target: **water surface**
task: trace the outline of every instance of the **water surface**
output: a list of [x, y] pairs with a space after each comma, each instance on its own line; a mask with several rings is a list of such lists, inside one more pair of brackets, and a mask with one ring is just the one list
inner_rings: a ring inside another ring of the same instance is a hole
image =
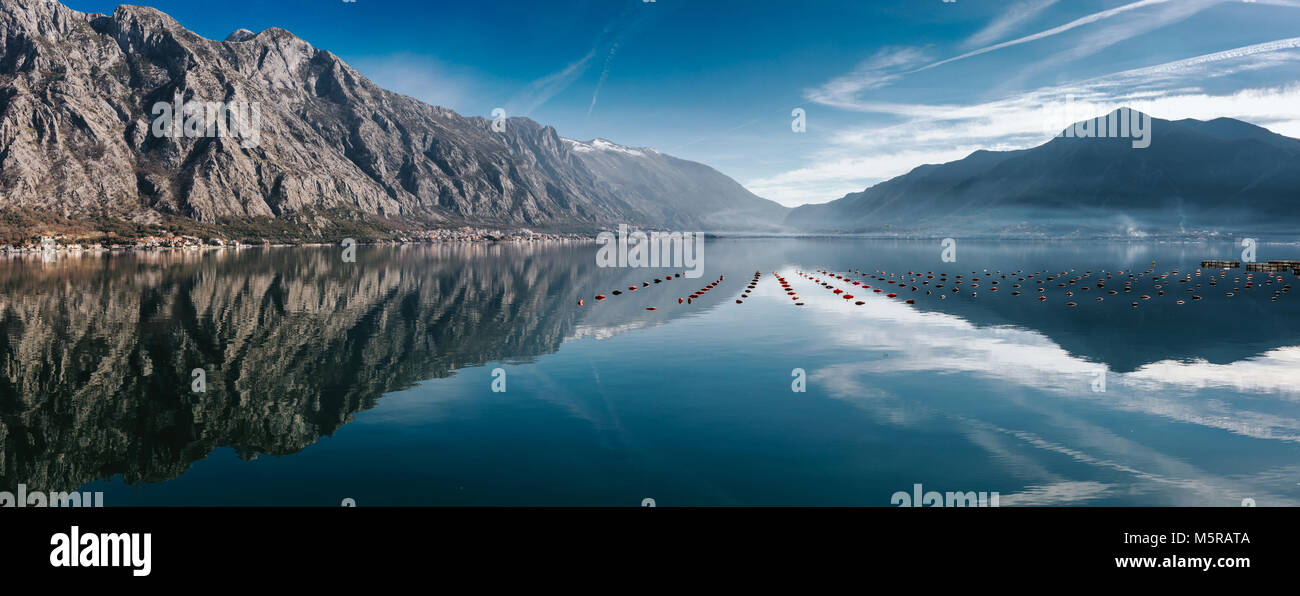
[[[663, 279], [671, 270], [597, 268], [591, 244], [361, 247], [351, 264], [334, 248], [261, 249], [217, 252], [0, 259], [0, 489], [104, 491], [107, 505], [338, 505], [347, 497], [361, 505], [641, 505], [784, 505], [889, 506], [891, 494], [922, 484], [926, 490], [999, 492], [1001, 505], [1236, 505], [1251, 497], [1261, 506], [1300, 503], [1300, 304], [1281, 280], [1235, 271], [1209, 285], [1210, 271], [1194, 274], [1201, 259], [1236, 254], [1231, 244], [963, 242], [954, 262], [943, 262], [938, 242], [847, 239], [731, 239], [707, 243], [702, 279]], [[726, 279], [691, 304], [676, 303], [721, 275]], [[782, 274], [805, 305], [797, 307], [772, 275]], [[798, 271], [858, 295], [848, 301]], [[192, 391], [192, 371], [203, 368], [207, 391]], [[796, 368], [806, 373], [806, 392], [791, 390]], [[735, 303], [757, 270], [762, 273], [750, 297]], [[504, 369], [505, 392], [492, 391], [495, 369]], [[1277, 248], [1262, 258], [1297, 258]]]

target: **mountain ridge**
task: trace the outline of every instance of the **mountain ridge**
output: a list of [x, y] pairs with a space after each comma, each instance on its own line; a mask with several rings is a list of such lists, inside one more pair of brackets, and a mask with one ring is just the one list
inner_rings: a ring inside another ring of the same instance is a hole
[[[693, 209], [668, 222], [659, 220], [663, 196], [621, 195], [584, 164], [553, 128], [519, 116], [495, 121], [461, 114], [382, 89], [333, 54], [275, 26], [256, 33], [240, 28], [221, 41], [205, 40], [156, 8], [122, 5], [110, 15], [82, 13], [46, 0], [7, 0], [0, 8], [0, 236], [27, 236], [46, 229], [71, 234], [125, 234], [163, 227], [210, 235], [328, 240], [345, 235], [382, 237], [414, 229], [468, 224], [577, 231], [620, 223], [644, 226], [703, 225], [710, 214]], [[187, 102], [249, 103], [260, 107], [259, 143], [248, 148], [221, 136], [161, 137], [151, 134], [152, 106], [178, 96]], [[767, 207], [747, 191], [730, 197]]]
[[[872, 233], [992, 235], [1106, 235], [1135, 236], [1243, 228], [1264, 231], [1282, 231], [1295, 224], [1300, 200], [1300, 140], [1283, 136], [1262, 127], [1229, 118], [1166, 120], [1151, 118], [1149, 148], [1135, 148], [1129, 137], [1079, 138], [1060, 135], [1037, 147], [1011, 151], [976, 151], [963, 159], [943, 164], [928, 164], [826, 204], [798, 206], [786, 217], [785, 226], [803, 231]], [[1117, 111], [1092, 120], [1103, 120]]]

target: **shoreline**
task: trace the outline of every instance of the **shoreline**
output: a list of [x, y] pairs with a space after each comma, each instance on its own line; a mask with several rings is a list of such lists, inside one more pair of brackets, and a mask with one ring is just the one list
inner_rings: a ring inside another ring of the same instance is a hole
[[[22, 245], [0, 245], [0, 255], [7, 256], [54, 254], [62, 255], [176, 252], [200, 252], [270, 248], [340, 247], [342, 242], [286, 242], [282, 241], [211, 243], [205, 242], [153, 243], [136, 240], [108, 244], [56, 243], [51, 247], [30, 243]], [[559, 243], [597, 243], [597, 235], [536, 234], [531, 236], [512, 236], [498, 237], [377, 240], [356, 241], [356, 246], [430, 246]], [[1073, 244], [1091, 242], [1111, 244], [1182, 244], [1193, 245], [1233, 241], [1233, 237], [1131, 237], [1004, 237], [971, 236], [959, 238], [963, 242], [985, 243]], [[753, 233], [704, 233], [707, 240], [837, 240], [919, 242], [940, 241], [943, 236], [885, 236], [850, 234], [775, 234]], [[1289, 239], [1266, 239], [1259, 239], [1259, 244], [1277, 246], [1300, 245], [1300, 241]]]

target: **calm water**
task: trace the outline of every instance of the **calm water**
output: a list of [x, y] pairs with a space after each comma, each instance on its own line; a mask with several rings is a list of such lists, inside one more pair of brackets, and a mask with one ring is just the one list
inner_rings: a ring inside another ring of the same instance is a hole
[[[338, 248], [305, 248], [203, 253], [0, 259], [0, 486], [4, 490], [103, 490], [106, 505], [340, 505], [527, 505], [637, 506], [650, 497], [660, 505], [887, 505], [896, 491], [997, 491], [1003, 505], [1237, 505], [1251, 497], [1261, 506], [1300, 504], [1300, 298], [1266, 275], [1233, 271], [1210, 286], [1211, 271], [1195, 274], [1200, 259], [1238, 254], [1231, 244], [961, 243], [955, 263], [943, 263], [938, 242], [739, 239], [707, 243], [703, 278], [652, 282], [672, 271], [597, 268], [594, 245], [360, 247], [356, 263], [343, 263]], [[857, 296], [847, 301], [798, 272], [865, 273], [820, 279]], [[676, 302], [721, 275], [726, 279], [691, 305]], [[1297, 258], [1294, 248], [1264, 246], [1260, 258]], [[782, 274], [805, 305], [797, 307], [771, 273]], [[192, 392], [192, 370], [205, 370], [206, 392]], [[735, 303], [756, 270], [763, 272], [750, 297]], [[792, 391], [794, 369], [806, 371], [806, 392]], [[491, 390], [497, 368], [505, 370], [505, 392]], [[616, 297], [611, 291], [646, 281], [651, 285]]]

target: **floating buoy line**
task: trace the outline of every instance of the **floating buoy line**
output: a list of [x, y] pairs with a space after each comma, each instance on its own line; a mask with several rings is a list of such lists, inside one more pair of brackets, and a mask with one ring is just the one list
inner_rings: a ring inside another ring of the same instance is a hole
[[[821, 268], [811, 272], [795, 271], [795, 275], [822, 287], [831, 296], [862, 306], [867, 303], [866, 296], [875, 295], [913, 305], [920, 299], [947, 300], [954, 297], [977, 302], [982, 291], [1005, 300], [1027, 299], [1028, 292], [1038, 304], [1057, 303], [1076, 310], [1090, 293], [1094, 303], [1105, 304], [1105, 298], [1125, 295], [1129, 309], [1152, 308], [1162, 304], [1180, 306], [1201, 302], [1212, 292], [1221, 292], [1225, 298], [1239, 300], [1251, 295], [1266, 297], [1272, 302], [1280, 302], [1293, 288], [1286, 275], [1300, 276], [1300, 261], [1274, 261], [1248, 264], [1246, 271], [1239, 271], [1240, 262], [1221, 260], [1208, 260], [1201, 263], [1202, 267], [1190, 270], [1176, 269], [1160, 272], [1154, 266], [1148, 269], [1090, 270], [991, 271], [987, 269], [960, 273], [928, 271], [889, 272], [885, 270], [836, 272]], [[594, 296], [597, 303], [655, 285], [682, 279], [683, 274], [672, 274]], [[720, 285], [726, 278], [721, 276], [688, 295], [677, 298], [677, 304], [689, 305]], [[805, 306], [804, 301], [788, 279], [777, 271], [772, 275], [795, 306]], [[763, 272], [756, 271], [735, 300], [736, 304], [745, 304], [762, 280]], [[578, 299], [578, 307], [585, 306], [585, 299]], [[657, 306], [647, 306], [646, 310], [657, 310]]]
[[[682, 279], [685, 273], [667, 274], [661, 278], [655, 278], [649, 281], [643, 281], [640, 286], [634, 285], [627, 286], [626, 292], [634, 292], [640, 289], [650, 287], [653, 283], [655, 285]], [[720, 275], [717, 280], [709, 284], [692, 294], [689, 299], [677, 298], [677, 304], [689, 303], [703, 294], [714, 288], [726, 277]], [[609, 296], [602, 294], [595, 294], [594, 299], [598, 302], [607, 300]], [[620, 289], [609, 292], [614, 297], [622, 296], [626, 291]], [[656, 311], [657, 307], [648, 305], [644, 310], [651, 311]], [[584, 306], [586, 300], [579, 298], [578, 307]]]

